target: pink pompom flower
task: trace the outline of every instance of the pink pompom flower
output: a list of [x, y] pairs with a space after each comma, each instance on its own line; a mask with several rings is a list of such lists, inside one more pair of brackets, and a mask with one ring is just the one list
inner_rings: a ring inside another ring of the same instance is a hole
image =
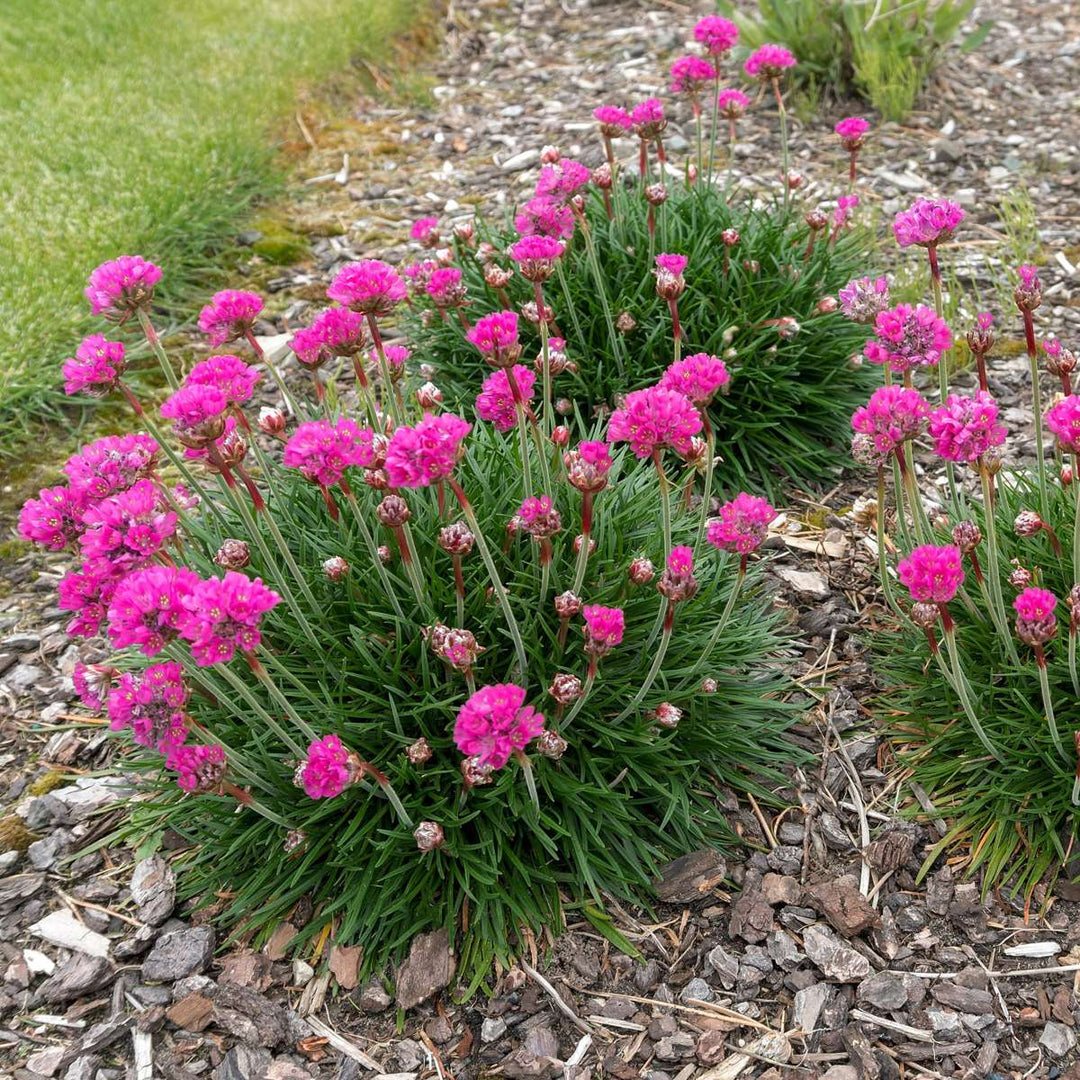
[[482, 767], [503, 768], [512, 754], [524, 751], [530, 741], [543, 731], [544, 717], [532, 707], [524, 705], [525, 689], [514, 684], [495, 684], [482, 687], [469, 697], [458, 713], [454, 729], [454, 741], [461, 752]]
[[252, 326], [264, 307], [262, 298], [253, 292], [238, 290], [223, 290], [214, 294], [212, 301], [201, 310], [198, 321], [199, 328], [208, 338], [209, 344], [213, 347], [245, 338], [252, 332]]
[[221, 354], [212, 356], [196, 364], [185, 379], [186, 385], [199, 385], [215, 387], [224, 394], [227, 404], [233, 407], [249, 400], [262, 374], [235, 355]]
[[732, 21], [717, 15], [710, 15], [702, 18], [694, 25], [694, 39], [704, 46], [707, 53], [713, 56], [721, 56], [725, 54], [737, 43], [739, 34], [738, 27]]
[[676, 59], [670, 69], [671, 80], [670, 89], [672, 93], [687, 95], [696, 104], [701, 95], [715, 80], [716, 72], [712, 64], [703, 58], [696, 56], [687, 56]]
[[22, 538], [50, 550], [59, 551], [75, 543], [86, 529], [83, 520], [84, 504], [76, 493], [69, 486], [58, 486], [41, 489], [37, 498], [28, 499], [21, 508], [19, 522], [19, 533]]
[[[492, 423], [499, 432], [506, 432], [516, 427], [517, 417], [515, 400], [506, 369], [500, 369], [495, 371], [484, 380], [481, 393], [476, 397], [476, 407], [478, 415], [483, 419]], [[536, 375], [531, 369], [522, 365], [515, 365], [512, 370], [521, 401], [529, 402], [533, 398]]]
[[545, 281], [554, 273], [556, 260], [561, 257], [565, 249], [564, 244], [552, 237], [535, 234], [522, 237], [510, 249], [511, 258], [518, 263], [520, 273], [528, 280], [538, 283]]
[[179, 441], [188, 447], [201, 448], [220, 437], [225, 428], [225, 412], [228, 407], [228, 400], [224, 392], [217, 386], [196, 383], [183, 386], [172, 394], [162, 405], [160, 411], [162, 416], [173, 421], [174, 431]]
[[797, 62], [794, 56], [788, 49], [776, 44], [764, 44], [754, 51], [744, 63], [744, 70], [751, 78], [772, 79], [779, 78], [787, 68], [795, 66]]
[[886, 277], [880, 276], [876, 278], [865, 277], [852, 280], [838, 291], [838, 296], [843, 314], [852, 321], [864, 324], [870, 324], [875, 322], [879, 314], [889, 308], [891, 302], [888, 282]]
[[766, 538], [769, 525], [776, 516], [776, 511], [765, 499], [745, 493], [738, 494], [735, 498], [721, 506], [718, 516], [708, 521], [707, 540], [712, 546], [724, 551], [745, 556], [757, 549]]
[[162, 275], [160, 268], [139, 256], [122, 256], [98, 266], [90, 275], [84, 294], [91, 304], [93, 313], [102, 315], [111, 321], [124, 321], [135, 311], [148, 307], [153, 298], [154, 288]]
[[551, 497], [547, 495], [528, 497], [522, 502], [517, 515], [523, 529], [538, 540], [546, 539], [561, 531], [562, 525], [561, 515], [554, 507]]
[[914, 601], [920, 603], [946, 604], [954, 598], [965, 577], [962, 565], [963, 557], [960, 548], [955, 545], [923, 545], [914, 549], [909, 556], [899, 561], [897, 570], [900, 581], [907, 586]]
[[716, 356], [702, 352], [687, 356], [672, 364], [666, 369], [658, 383], [659, 387], [682, 394], [698, 407], [709, 405], [717, 392], [730, 383], [731, 377], [722, 359]]
[[664, 299], [669, 301], [677, 299], [687, 287], [683, 275], [689, 259], [681, 254], [663, 253], [656, 256], [654, 273], [656, 278], [656, 287], [657, 295]]
[[536, 196], [528, 201], [514, 219], [515, 228], [524, 237], [537, 235], [557, 240], [569, 239], [575, 231], [574, 210], [563, 202], [550, 197]]
[[639, 137], [645, 141], [657, 138], [666, 127], [667, 121], [664, 115], [662, 102], [654, 97], [637, 104], [630, 115], [634, 130]]
[[437, 247], [439, 243], [439, 222], [437, 217], [426, 217], [415, 220], [409, 233], [411, 238], [418, 241], [425, 247]]
[[1057, 597], [1050, 591], [1032, 587], [1024, 589], [1016, 598], [1013, 605], [1018, 617], [1023, 620], [1032, 622], [1046, 619], [1054, 614], [1057, 603]]
[[731, 122], [742, 117], [749, 106], [751, 100], [743, 92], [736, 89], [725, 89], [718, 92], [717, 103], [719, 114]]
[[359, 427], [352, 419], [340, 418], [333, 425], [324, 420], [306, 422], [299, 425], [284, 447], [283, 460], [284, 466], [298, 469], [307, 479], [324, 487], [340, 484], [348, 467], [370, 468], [376, 464], [376, 436], [372, 430]]
[[308, 797], [315, 799], [332, 798], [342, 793], [356, 778], [356, 770], [350, 753], [343, 745], [339, 737], [334, 734], [312, 742], [308, 747], [306, 759], [298, 771], [297, 778]]
[[166, 758], [166, 767], [177, 773], [177, 785], [186, 792], [194, 794], [218, 792], [226, 775], [226, 756], [224, 750], [218, 745], [195, 744], [176, 747]]
[[943, 319], [939, 318], [934, 310], [924, 305], [899, 304], [895, 307], [879, 312], [874, 323], [877, 340], [868, 341], [864, 349], [865, 358], [873, 363], [889, 365], [892, 371], [902, 373], [919, 366], [936, 366], [953, 343], [951, 331]]
[[585, 605], [582, 610], [582, 615], [585, 622], [584, 632], [585, 636], [585, 651], [594, 659], [601, 658], [622, 642], [625, 626], [624, 609], [594, 605]]
[[1070, 395], [1061, 399], [1048, 410], [1045, 416], [1046, 424], [1056, 437], [1061, 447], [1072, 453], [1080, 452], [1080, 396]]
[[186, 735], [184, 712], [188, 697], [180, 664], [174, 661], [149, 666], [139, 674], [124, 673], [107, 695], [107, 710], [111, 730], [118, 731], [130, 727], [135, 743], [165, 752], [164, 747], [173, 748], [183, 742]]
[[683, 456], [690, 451], [692, 437], [702, 430], [703, 424], [699, 411], [687, 397], [678, 392], [657, 385], [627, 394], [621, 407], [612, 412], [606, 437], [609, 443], [627, 441], [636, 457], [643, 459], [668, 446]]
[[448, 476], [453, 472], [462, 451], [461, 443], [473, 426], [454, 414], [445, 413], [426, 417], [414, 427], [400, 426], [396, 428], [387, 447], [385, 467], [390, 484], [394, 487], [423, 487]]
[[85, 337], [76, 351], [75, 358], [63, 361], [62, 372], [65, 380], [64, 387], [66, 395], [85, 393], [93, 397], [102, 397], [113, 390], [126, 367], [125, 348], [122, 342], [107, 340], [101, 333]]
[[66, 627], [66, 633], [70, 636], [92, 637], [98, 634], [111, 597], [124, 572], [105, 559], [84, 562], [80, 570], [67, 573], [58, 584], [59, 609], [75, 613]]
[[133, 433], [121, 436], [107, 436], [95, 441], [68, 459], [64, 466], [72, 490], [78, 498], [87, 504], [100, 501], [129, 488], [138, 480], [154, 473], [160, 448], [152, 437], [143, 433]]
[[512, 365], [521, 354], [518, 338], [518, 316], [516, 312], [505, 310], [482, 316], [467, 333], [467, 340], [477, 348], [491, 364], [497, 367]]
[[851, 194], [840, 196], [837, 200], [837, 205], [833, 215], [834, 225], [837, 230], [843, 227], [848, 221], [852, 211], [859, 205], [860, 200], [858, 195]]
[[160, 552], [176, 530], [177, 514], [165, 508], [160, 490], [155, 482], [149, 479], [140, 479], [130, 488], [88, 507], [83, 516], [85, 530], [79, 540], [87, 559], [107, 559], [118, 568], [131, 568]]
[[914, 245], [930, 248], [948, 240], [965, 217], [965, 213], [959, 205], [948, 200], [937, 200], [917, 199], [910, 208], [897, 214], [893, 222], [893, 230], [896, 241], [902, 247]]
[[974, 462], [990, 449], [1002, 445], [1006, 437], [1005, 427], [997, 423], [998, 409], [990, 393], [979, 390], [973, 396], [949, 395], [946, 405], [934, 410], [929, 416], [929, 431], [935, 442], [935, 450], [940, 457], [957, 462]]
[[609, 474], [613, 463], [610, 456], [608, 444], [600, 441], [581, 441], [576, 449], [568, 451], [564, 456], [567, 480], [575, 488], [585, 494], [595, 494], [607, 487]]
[[115, 648], [138, 647], [145, 656], [154, 656], [179, 635], [182, 626], [188, 616], [187, 602], [200, 579], [195, 572], [185, 567], [163, 566], [151, 566], [128, 573], [117, 585], [108, 608], [108, 634]]
[[589, 184], [591, 177], [591, 171], [578, 161], [567, 158], [561, 158], [556, 162], [545, 165], [541, 170], [535, 189], [535, 195], [539, 198], [549, 198], [558, 203], [565, 203], [577, 192]]
[[301, 363], [310, 368], [316, 368], [336, 357], [352, 357], [364, 349], [366, 342], [364, 315], [344, 307], [328, 308], [318, 315], [309, 327], [297, 331], [289, 341], [289, 346]]
[[604, 105], [593, 109], [593, 115], [600, 125], [601, 133], [607, 137], [616, 137], [627, 134], [632, 130], [633, 122], [629, 114], [623, 109], [616, 106]]
[[237, 648], [248, 653], [259, 645], [261, 638], [259, 626], [263, 615], [279, 603], [281, 596], [265, 586], [259, 578], [252, 579], [243, 574], [229, 571], [221, 578], [211, 578], [198, 582], [187, 599], [190, 615], [183, 622], [181, 636], [191, 643], [192, 656], [201, 667], [231, 660]]
[[467, 302], [466, 290], [462, 280], [462, 271], [456, 267], [441, 267], [432, 272], [425, 289], [433, 304], [438, 308], [463, 307]]
[[894, 385], [880, 387], [871, 397], [867, 405], [858, 408], [852, 416], [852, 426], [854, 431], [870, 439], [878, 455], [883, 458], [898, 450], [904, 441], [914, 438], [923, 430], [929, 413], [929, 407], [918, 391]]
[[834, 131], [840, 138], [843, 148], [850, 152], [854, 152], [861, 148], [864, 138], [870, 127], [869, 121], [859, 117], [849, 117], [843, 119], [835, 125]]
[[348, 263], [339, 270], [327, 290], [328, 298], [358, 312], [372, 316], [386, 316], [408, 295], [405, 282], [391, 266], [379, 260], [365, 260], [360, 262]]

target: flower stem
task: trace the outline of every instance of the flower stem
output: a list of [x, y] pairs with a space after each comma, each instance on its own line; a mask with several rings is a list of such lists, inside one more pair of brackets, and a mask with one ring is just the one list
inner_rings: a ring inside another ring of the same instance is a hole
[[787, 113], [780, 90], [778, 78], [773, 78], [772, 82], [779, 113], [782, 166], [783, 209], [786, 216], [789, 207], [790, 193], [788, 182], [789, 164], [789, 157]]
[[997, 760], [1002, 760], [1000, 752], [986, 734], [978, 718], [971, 700], [969, 687], [961, 665], [955, 639], [955, 629], [951, 619], [944, 610], [942, 616], [943, 629], [952, 669], [952, 681], [964, 711], [977, 737], [990, 754]]
[[396, 426], [401, 426], [402, 418], [393, 390], [393, 382], [389, 363], [379, 328], [375, 316], [369, 313], [367, 317], [368, 326], [376, 349], [382, 386], [383, 412], [389, 411]]
[[999, 553], [990, 477], [984, 463], [980, 460], [979, 469], [982, 488], [988, 557], [986, 575], [989, 579], [989, 585], [993, 603], [990, 607], [994, 622], [1006, 645], [1010, 658], [1015, 665], [1019, 666], [1020, 660], [1010, 628], [1001, 584], [999, 564]]
[[581, 529], [582, 543], [577, 558], [572, 592], [579, 596], [585, 576], [591, 536], [594, 493], [590, 492], [582, 492]]
[[701, 513], [694, 548], [694, 554], [696, 558], [703, 542], [711, 506], [711, 490], [714, 472], [715, 444], [715, 433], [709, 420], [707, 407], [702, 407], [700, 411], [706, 436], [706, 458], [704, 478], [704, 489], [702, 498]]
[[607, 329], [612, 351], [620, 378], [624, 373], [624, 368], [622, 352], [623, 344], [615, 325], [607, 292], [605, 280], [600, 268], [596, 248], [595, 239], [586, 219], [582, 215], [580, 222], [585, 241], [586, 252], [600, 301]]
[[345, 488], [344, 492], [355, 520], [367, 547], [370, 553], [384, 592], [399, 619], [404, 621], [405, 617], [381, 558], [378, 553], [378, 546], [373, 535], [368, 527], [354, 494], [350, 488]]
[[886, 549], [886, 491], [884, 466], [878, 468], [877, 530], [877, 540], [879, 569], [882, 591], [888, 605], [899, 618], [904, 618], [893, 594], [891, 581], [889, 576]]
[[1038, 472], [1040, 491], [1040, 509], [1043, 520], [1050, 520], [1049, 505], [1049, 496], [1043, 436], [1043, 412], [1041, 404], [1041, 393], [1032, 312], [1025, 310], [1023, 314], [1026, 344], [1033, 391], [1033, 402]]
[[540, 805], [532, 767], [530, 760], [524, 752], [518, 751], [515, 756], [521, 767], [530, 799], [538, 815], [540, 811]]
[[714, 61], [713, 109], [712, 107], [709, 141], [708, 174], [707, 183], [712, 186], [713, 180], [716, 141], [718, 136], [719, 101], [720, 81], [721, 74], [718, 56]]
[[[555, 261], [556, 271], [566, 302], [572, 325], [574, 329], [576, 343], [583, 349], [586, 340], [574, 306], [561, 257]], [[542, 308], [539, 313], [542, 317], [543, 313]]]
[[1080, 696], [1080, 678], [1078, 678], [1077, 663], [1077, 632], [1070, 628], [1068, 639], [1068, 661], [1071, 679], [1075, 695]]
[[316, 733], [299, 714], [291, 703], [277, 685], [263, 664], [250, 651], [243, 654], [253, 673], [266, 688], [270, 694], [278, 703], [306, 738], [313, 741], [319, 737]]
[[267, 726], [278, 735], [291, 751], [299, 757], [304, 757], [304, 750], [278, 722], [258, 701], [244, 681], [235, 674], [227, 664], [218, 664], [217, 668], [225, 679]]
[[710, 637], [695, 663], [690, 673], [680, 686], [679, 690], [684, 690], [690, 683], [696, 674], [709, 659], [731, 617], [746, 576], [746, 556], [742, 556], [737, 574], [727, 601]]
[[1066, 752], [1057, 727], [1052, 701], [1045, 658], [1041, 658], [1037, 663], [1040, 684], [1045, 712], [1052, 740], [1057, 751], [1065, 760], [1070, 761]]
[[300, 416], [301, 412], [297, 401], [289, 389], [276, 364], [268, 358], [250, 329], [244, 337], [255, 353], [258, 359], [265, 364], [293, 415]]
[[669, 599], [664, 598], [663, 602], [664, 618], [664, 623], [659, 645], [653, 657], [653, 661], [645, 678], [632, 699], [625, 707], [613, 722], [617, 725], [633, 712], [650, 690], [658, 675], [671, 640], [674, 620], [675, 607]]
[[173, 390], [178, 389], [180, 384], [175, 372], [166, 354], [159, 337], [151, 322], [148, 314], [144, 307], [138, 307], [137, 312], [137, 317], [146, 339], [158, 362], [169, 386]]
[[660, 500], [661, 504], [661, 518], [663, 542], [664, 546], [663, 554], [666, 559], [671, 550], [671, 529], [670, 486], [664, 470], [659, 450], [654, 449], [652, 453], [652, 459], [658, 475]]

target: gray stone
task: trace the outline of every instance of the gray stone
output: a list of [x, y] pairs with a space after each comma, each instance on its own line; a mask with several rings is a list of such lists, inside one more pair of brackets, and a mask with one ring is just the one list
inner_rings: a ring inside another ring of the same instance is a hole
[[162, 982], [173, 981], [204, 971], [212, 959], [215, 943], [214, 929], [207, 926], [183, 927], [162, 935], [157, 941], [142, 966], [142, 978], [149, 982]]
[[782, 844], [793, 845], [799, 845], [803, 844], [805, 837], [805, 828], [803, 824], [795, 822], [785, 821], [781, 823], [777, 835], [777, 837]]
[[856, 999], [873, 1007], [889, 1011], [903, 1010], [908, 1004], [908, 992], [902, 977], [898, 974], [890, 971], [882, 971], [863, 980], [859, 985]]
[[859, 953], [842, 943], [833, 932], [820, 925], [814, 925], [807, 928], [804, 934], [804, 950], [811, 961], [823, 971], [826, 976], [839, 982], [857, 982], [867, 977], [870, 970], [869, 961]]
[[739, 974], [740, 964], [738, 958], [726, 950], [723, 945], [718, 945], [707, 954], [707, 962], [719, 978], [722, 986], [726, 989], [733, 989]]
[[680, 1030], [674, 1034], [661, 1039], [654, 1045], [654, 1053], [659, 1060], [666, 1061], [677, 1061], [693, 1055], [695, 1048], [695, 1039], [688, 1033]]
[[4, 876], [16, 868], [21, 856], [20, 851], [12, 850], [0, 853], [0, 877]]
[[679, 999], [684, 1002], [688, 1001], [692, 999], [708, 1002], [712, 1000], [714, 995], [712, 990], [708, 983], [702, 978], [692, 978], [685, 986], [679, 995]]
[[939, 981], [931, 989], [930, 993], [938, 1003], [965, 1013], [980, 1015], [993, 1014], [994, 998], [991, 992], [957, 984], [951, 981]]
[[907, 933], [916, 933], [924, 929], [928, 921], [925, 910], [918, 904], [907, 904], [896, 911], [895, 922], [898, 929]]
[[82, 1055], [69, 1065], [62, 1080], [94, 1080], [102, 1060], [98, 1055]]
[[0, 641], [0, 649], [23, 653], [38, 648], [41, 642], [41, 635], [31, 632], [16, 632], [5, 636]]
[[131, 895], [137, 906], [139, 919], [146, 924], [157, 926], [164, 922], [174, 911], [176, 896], [175, 876], [170, 864], [158, 854], [137, 863], [133, 871], [130, 886]]
[[215, 1080], [263, 1080], [272, 1061], [272, 1055], [262, 1047], [241, 1043], [232, 1048], [212, 1074]]
[[926, 1009], [926, 1014], [934, 1034], [938, 1038], [942, 1040], [954, 1040], [963, 1037], [963, 1025], [959, 1014], [949, 1009], [931, 1008]]
[[35, 869], [44, 871], [53, 869], [68, 846], [70, 839], [70, 834], [67, 830], [59, 829], [54, 831], [44, 838], [29, 845], [27, 849], [27, 856], [30, 862]]
[[499, 1017], [490, 1017], [483, 1020], [481, 1027], [481, 1041], [484, 1043], [493, 1043], [502, 1037], [505, 1033], [507, 1029], [506, 1021]]
[[59, 1071], [65, 1052], [63, 1046], [54, 1046], [39, 1051], [31, 1055], [26, 1062], [27, 1068], [33, 1073], [39, 1076], [52, 1077]]
[[793, 1023], [797, 1029], [807, 1032], [815, 1030], [820, 1016], [826, 1004], [831, 991], [827, 984], [821, 983], [815, 983], [796, 992], [794, 999]]
[[1071, 1028], [1065, 1025], [1051, 1020], [1046, 1024], [1038, 1044], [1045, 1049], [1051, 1056], [1061, 1058], [1072, 1052], [1077, 1044], [1076, 1036]]
[[380, 1013], [391, 1007], [392, 1001], [379, 980], [372, 980], [362, 991], [358, 998], [358, 1004], [362, 1012], [369, 1013]]

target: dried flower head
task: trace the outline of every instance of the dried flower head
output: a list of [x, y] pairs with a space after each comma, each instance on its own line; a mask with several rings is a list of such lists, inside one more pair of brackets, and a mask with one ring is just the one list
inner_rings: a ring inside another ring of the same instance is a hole
[[965, 520], [958, 523], [952, 530], [952, 535], [954, 542], [959, 548], [963, 554], [968, 554], [979, 546], [982, 540], [982, 531], [974, 521]]
[[875, 279], [865, 277], [853, 280], [839, 290], [838, 296], [843, 314], [852, 321], [863, 324], [873, 324], [882, 312], [890, 307], [890, 293], [887, 279], [883, 275]]

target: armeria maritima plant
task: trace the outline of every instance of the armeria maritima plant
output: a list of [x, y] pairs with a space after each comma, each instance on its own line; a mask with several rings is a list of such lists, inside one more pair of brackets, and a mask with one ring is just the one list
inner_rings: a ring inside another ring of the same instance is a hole
[[[896, 216], [892, 229], [900, 247], [925, 248], [933, 290], [929, 305], [891, 304], [885, 279], [857, 279], [840, 293], [843, 312], [873, 333], [863, 350], [866, 361], [880, 367], [883, 384], [852, 417], [854, 458], [877, 470], [877, 542], [881, 588], [902, 632], [878, 639], [882, 674], [892, 683], [887, 704], [896, 721], [896, 741], [915, 777], [954, 824], [926, 862], [954, 843], [969, 846], [969, 870], [981, 869], [986, 887], [1009, 878], [1028, 891], [1049, 871], [1059, 871], [1080, 822], [1080, 677], [1077, 666], [1077, 635], [1080, 631], [1080, 396], [1073, 394], [1074, 355], [1057, 340], [1038, 341], [1034, 317], [1042, 301], [1036, 267], [1018, 268], [1013, 313], [999, 315], [1023, 333], [1028, 352], [1036, 450], [1034, 465], [1010, 464], [1006, 430], [995, 396], [994, 316], [983, 311], [965, 333], [975, 368], [959, 375], [948, 364], [956, 330], [943, 319], [940, 251], [964, 225], [964, 211], [949, 200], [920, 199]], [[918, 481], [918, 464], [941, 474], [935, 497]], [[1044, 440], [1044, 428], [1057, 442], [1053, 451]]]
[[[184, 895], [229, 898], [216, 912], [222, 924], [267, 932], [303, 899], [315, 912], [299, 942], [325, 928], [337, 942], [362, 941], [369, 969], [399, 952], [414, 932], [441, 925], [457, 929], [470, 977], [521, 945], [521, 931], [559, 926], [568, 903], [601, 922], [605, 894], [649, 900], [652, 877], [663, 860], [730, 836], [719, 806], [719, 787], [757, 790], [789, 755], [783, 680], [767, 661], [782, 643], [754, 583], [756, 553], [775, 514], [763, 499], [743, 494], [710, 517], [711, 499], [688, 503], [678, 471], [705, 453], [708, 403], [728, 380], [722, 360], [702, 354], [673, 363], [661, 384], [628, 394], [622, 407], [594, 429], [559, 422], [549, 380], [521, 364], [514, 314], [496, 313], [470, 327], [471, 345], [491, 363], [465, 415], [439, 409], [435, 387], [405, 396], [412, 374], [409, 350], [384, 343], [381, 326], [405, 295], [405, 281], [386, 264], [370, 261], [343, 267], [327, 292], [338, 303], [292, 340], [308, 393], [290, 388], [251, 332], [259, 297], [220, 295], [201, 320], [213, 341], [248, 353], [213, 355], [193, 367], [157, 410], [123, 387], [121, 355], [102, 338], [80, 351], [96, 385], [127, 393], [137, 431], [90, 444], [64, 466], [68, 481], [27, 502], [20, 517], [23, 537], [76, 558], [59, 591], [72, 635], [106, 638], [116, 655], [74, 674], [81, 697], [126, 740], [122, 766], [141, 773], [146, 796], [133, 800], [130, 833], [144, 837], [172, 827], [192, 845], [178, 858]], [[356, 415], [332, 409], [319, 367], [334, 358], [354, 367]], [[540, 302], [559, 247], [540, 238], [515, 253]], [[145, 272], [116, 290], [128, 315], [143, 315], [154, 276]], [[251, 407], [255, 387], [266, 374], [281, 381], [292, 411]]]

